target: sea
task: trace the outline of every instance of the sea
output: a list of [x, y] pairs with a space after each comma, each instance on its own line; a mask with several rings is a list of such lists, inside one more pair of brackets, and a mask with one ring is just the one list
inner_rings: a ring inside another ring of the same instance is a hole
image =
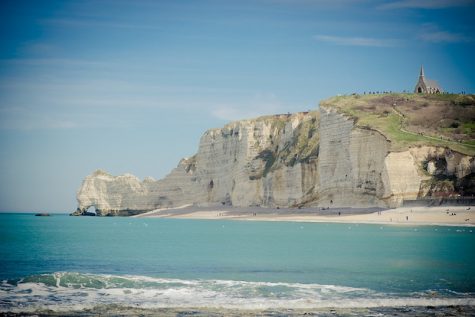
[[433, 316], [438, 315], [475, 316], [475, 227], [348, 224], [147, 218], [105, 217], [72, 217], [64, 214], [53, 214], [48, 217], [36, 217], [30, 213], [0, 213], [0, 314], [4, 316], [24, 315], [79, 316], [109, 315], [218, 316], [296, 316], [304, 315], [325, 316]]

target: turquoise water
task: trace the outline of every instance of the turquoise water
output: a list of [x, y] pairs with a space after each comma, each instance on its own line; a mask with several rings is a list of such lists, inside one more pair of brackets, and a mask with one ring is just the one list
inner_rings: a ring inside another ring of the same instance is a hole
[[210, 221], [177, 219], [76, 217], [57, 215], [49, 217], [36, 217], [31, 214], [0, 214], [0, 302], [0, 311], [33, 310], [43, 306], [70, 309], [117, 302], [146, 307], [206, 306], [250, 308], [263, 307], [357, 307], [413, 305], [475, 305], [475, 227], [397, 226], [279, 222]]

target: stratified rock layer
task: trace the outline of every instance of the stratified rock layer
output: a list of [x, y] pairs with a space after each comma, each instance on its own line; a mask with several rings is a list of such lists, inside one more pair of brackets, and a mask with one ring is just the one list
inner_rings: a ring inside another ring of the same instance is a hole
[[77, 195], [78, 203], [77, 215], [85, 214], [90, 206], [94, 206], [98, 215], [130, 215], [160, 208], [177, 207], [190, 204], [201, 206], [221, 205], [243, 207], [251, 206], [274, 207], [320, 206], [325, 207], [391, 207], [400, 206], [404, 200], [427, 196], [450, 195], [474, 183], [475, 161], [472, 157], [453, 152], [443, 147], [415, 147], [399, 152], [391, 152], [391, 144], [380, 132], [367, 128], [356, 127], [353, 118], [347, 117], [331, 107], [325, 106], [320, 112], [298, 113], [291, 115], [277, 115], [231, 123], [220, 129], [209, 130], [202, 136], [197, 154], [190, 158], [184, 159], [164, 179], [156, 181], [150, 178], [141, 181], [132, 175], [113, 176], [99, 170], [86, 177]]
[[355, 128], [353, 120], [344, 116], [330, 108], [321, 108], [321, 127], [320, 131], [321, 137], [319, 162], [318, 166], [319, 174], [319, 204], [338, 206], [381, 206], [387, 204], [383, 199], [385, 192], [385, 158], [388, 153], [388, 142], [385, 137], [378, 132], [371, 130]]

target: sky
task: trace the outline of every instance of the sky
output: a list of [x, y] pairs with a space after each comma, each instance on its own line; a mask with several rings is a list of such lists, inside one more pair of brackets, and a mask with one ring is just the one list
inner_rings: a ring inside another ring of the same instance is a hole
[[206, 129], [220, 127], [231, 121], [267, 114], [295, 112], [316, 109], [320, 100], [339, 94], [370, 91], [412, 91], [418, 78], [420, 64], [424, 65], [426, 77], [437, 80], [445, 91], [475, 93], [475, 0], [224, 0], [121, 0], [45, 1], [1, 0], [0, 5], [0, 211], [29, 211], [72, 212], [77, 208], [76, 194], [84, 177], [99, 168], [115, 175], [131, 173], [142, 179], [148, 175], [158, 179], [167, 175], [183, 157], [190, 157], [197, 151], [200, 137]]

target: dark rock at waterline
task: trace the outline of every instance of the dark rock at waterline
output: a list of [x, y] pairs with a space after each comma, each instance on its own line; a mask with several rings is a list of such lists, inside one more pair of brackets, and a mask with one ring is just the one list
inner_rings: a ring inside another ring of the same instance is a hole
[[[72, 216], [96, 216], [99, 214], [92, 212], [90, 212], [86, 210], [83, 210], [79, 208], [74, 212], [69, 215]], [[99, 212], [101, 211], [96, 211]]]
[[151, 210], [133, 210], [129, 209], [121, 210], [101, 210], [96, 208], [94, 212], [87, 211], [90, 209], [83, 209], [79, 208], [74, 212], [69, 215], [72, 216], [120, 216], [124, 217], [137, 215]]
[[52, 216], [48, 213], [36, 213], [35, 216]]

